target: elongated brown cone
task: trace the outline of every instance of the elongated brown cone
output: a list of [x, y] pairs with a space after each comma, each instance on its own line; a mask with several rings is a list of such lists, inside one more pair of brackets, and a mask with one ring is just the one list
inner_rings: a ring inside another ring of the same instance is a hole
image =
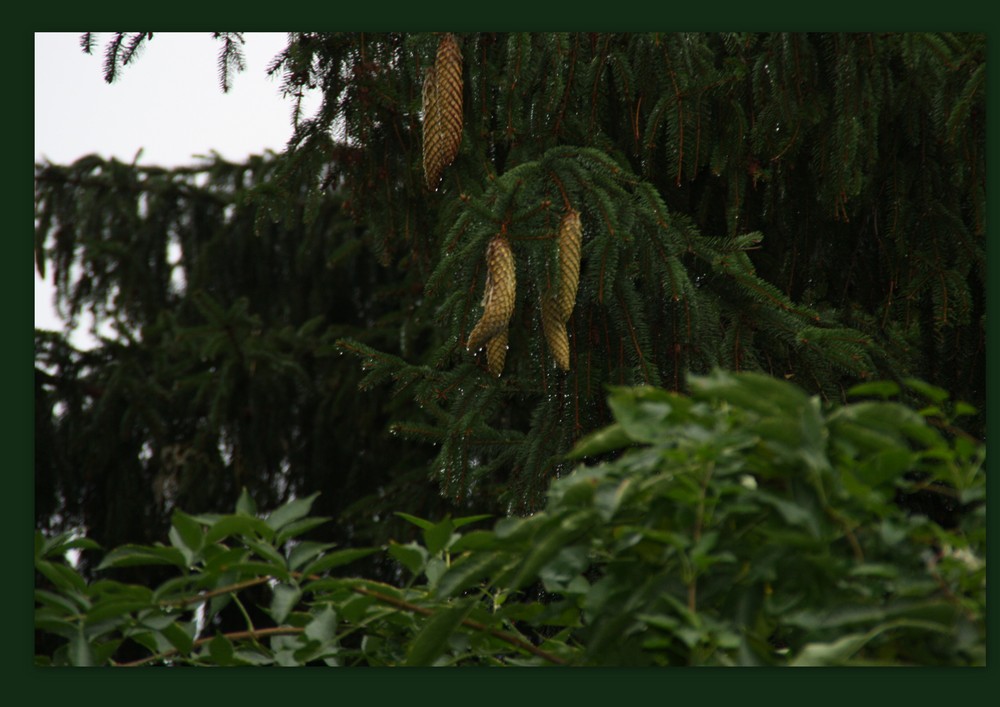
[[508, 341], [509, 329], [504, 329], [486, 343], [487, 365], [491, 374], [495, 376], [500, 376], [503, 370], [508, 347]]
[[548, 296], [543, 296], [541, 303], [541, 312], [543, 329], [547, 344], [558, 366], [563, 370], [569, 370], [569, 342], [565, 322], [561, 321], [558, 311], [558, 304]]
[[437, 185], [444, 167], [441, 155], [441, 148], [440, 111], [436, 93], [435, 66], [430, 66], [425, 75], [422, 97], [423, 109], [423, 166], [427, 185], [432, 189]]
[[468, 347], [469, 351], [476, 351], [485, 343], [507, 329], [514, 310], [516, 294], [516, 283], [515, 262], [509, 241], [505, 235], [499, 234], [491, 239], [486, 251], [487, 269], [487, 278], [483, 302], [484, 312], [469, 336]]
[[582, 227], [579, 214], [576, 210], [570, 210], [563, 218], [560, 224], [558, 239], [559, 261], [559, 285], [556, 299], [558, 304], [558, 311], [562, 322], [567, 322], [574, 308], [578, 289], [581, 257], [582, 233]]
[[446, 33], [439, 42], [434, 64], [425, 77], [423, 96], [424, 126], [423, 160], [426, 184], [431, 189], [436, 189], [444, 170], [456, 157], [461, 143], [463, 120], [463, 95], [462, 54], [454, 35]]

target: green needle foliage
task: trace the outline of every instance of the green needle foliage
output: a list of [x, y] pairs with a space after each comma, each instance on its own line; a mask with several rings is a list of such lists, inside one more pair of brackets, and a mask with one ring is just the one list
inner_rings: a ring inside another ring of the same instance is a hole
[[[530, 517], [500, 519], [483, 528], [483, 515], [433, 520], [400, 513], [418, 532], [413, 540], [376, 547], [344, 547], [303, 539], [310, 529], [330, 519], [309, 515], [315, 496], [295, 500], [261, 515], [245, 493], [231, 515], [173, 513], [169, 544], [125, 545], [102, 555], [93, 580], [86, 580], [66, 559], [67, 553], [102, 554], [95, 542], [68, 534], [36, 539], [36, 632], [51, 639], [35, 660], [44, 665], [519, 666], [870, 665], [985, 666], [985, 447], [954, 425], [974, 410], [915, 380], [910, 387], [938, 399], [920, 411], [894, 401], [901, 388], [893, 382], [866, 383], [852, 391], [856, 403], [827, 405], [790, 383], [759, 374], [719, 372], [690, 380], [690, 396], [651, 387], [615, 387], [607, 399], [615, 421], [581, 440], [569, 457], [588, 460], [549, 485], [545, 507]], [[946, 522], [903, 510], [896, 498], [929, 490], [953, 497], [964, 512]], [[376, 582], [357, 574], [358, 561], [375, 553], [386, 555], [402, 572], [396, 582]], [[113, 578], [123, 568], [151, 565], [167, 569], [157, 584], [141, 585]]]
[[[847, 390], [861, 381], [925, 379], [981, 410], [985, 403], [985, 36], [981, 34], [898, 34], [558, 33], [456, 33], [461, 62], [461, 119], [461, 146], [434, 190], [427, 189], [424, 168], [424, 79], [437, 54], [441, 33], [293, 33], [268, 70], [296, 102], [293, 136], [284, 152], [233, 165], [217, 157], [169, 171], [87, 156], [70, 165], [36, 165], [36, 268], [57, 284], [59, 305], [68, 323], [90, 314], [111, 333], [90, 351], [76, 351], [61, 333], [36, 331], [36, 511], [38, 528], [55, 534], [79, 530], [107, 547], [151, 543], [168, 532], [176, 507], [198, 516], [234, 506], [243, 487], [265, 508], [320, 492], [315, 511], [338, 522], [315, 530], [310, 541], [377, 546], [413, 530], [395, 511], [419, 517], [526, 514], [543, 508], [550, 483], [572, 469], [564, 454], [581, 439], [612, 421], [604, 399], [607, 387], [643, 385], [686, 394], [688, 377], [718, 368], [791, 380], [826, 403], [844, 402]], [[487, 244], [500, 233], [509, 240], [516, 265], [516, 297], [502, 374], [489, 373], [485, 353], [466, 350], [469, 333], [483, 312]], [[540, 298], [559, 284], [557, 226], [570, 208], [581, 214], [582, 254], [576, 303], [567, 321], [570, 370], [557, 368], [542, 333]], [[110, 81], [157, 41], [150, 32], [108, 38], [105, 73]], [[222, 88], [239, 79], [243, 36], [218, 32]], [[398, 580], [394, 564], [369, 557], [379, 580]], [[299, 99], [314, 90], [322, 97], [315, 115], [302, 114]], [[829, 519], [819, 504], [814, 529], [822, 537]], [[967, 425], [972, 435], [983, 436], [979, 413]], [[100, 40], [87, 34], [82, 48], [92, 52]], [[457, 609], [441, 626], [469, 619]]]

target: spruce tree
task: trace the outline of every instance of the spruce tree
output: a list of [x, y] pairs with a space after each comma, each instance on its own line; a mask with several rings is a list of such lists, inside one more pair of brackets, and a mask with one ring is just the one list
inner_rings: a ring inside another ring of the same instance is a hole
[[[325, 492], [316, 509], [343, 518], [340, 533], [378, 535], [387, 512], [461, 508], [518, 514], [538, 508], [549, 481], [570, 468], [563, 456], [577, 438], [609, 422], [606, 386], [646, 384], [684, 391], [686, 374], [720, 368], [759, 371], [792, 380], [832, 401], [858, 380], [922, 377], [983, 408], [985, 397], [985, 36], [980, 34], [296, 33], [269, 68], [292, 98], [319, 90], [323, 102], [314, 116], [294, 112], [295, 134], [284, 153], [233, 165], [217, 159], [190, 169], [158, 170], [87, 157], [72, 165], [36, 167], [36, 262], [42, 275], [52, 271], [67, 318], [87, 310], [115, 323], [117, 335], [92, 352], [71, 351], [61, 334], [36, 332], [36, 445], [39, 524], [77, 522], [105, 532], [102, 542], [155, 538], [141, 527], [179, 504], [189, 511], [231, 506], [243, 485], [264, 505], [293, 493]], [[106, 48], [106, 75], [111, 81], [150, 35], [113, 35]], [[221, 33], [220, 78], [225, 87], [240, 67], [237, 41]]]

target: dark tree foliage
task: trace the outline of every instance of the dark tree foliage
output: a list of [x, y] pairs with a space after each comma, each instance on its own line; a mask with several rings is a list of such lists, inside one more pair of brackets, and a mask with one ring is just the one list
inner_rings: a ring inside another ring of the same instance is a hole
[[[430, 518], [453, 509], [522, 513], [539, 507], [547, 482], [567, 468], [562, 456], [580, 436], [609, 422], [604, 385], [644, 383], [682, 390], [686, 374], [720, 367], [783, 376], [832, 401], [858, 380], [917, 376], [983, 409], [985, 401], [985, 36], [980, 34], [703, 34], [487, 33], [454, 35], [462, 56], [462, 145], [436, 189], [427, 188], [422, 161], [424, 81], [442, 34], [295, 33], [269, 68], [293, 99], [320, 90], [323, 104], [313, 117], [294, 109], [295, 133], [285, 152], [234, 165], [217, 158], [188, 169], [162, 170], [85, 157], [73, 164], [36, 166], [36, 265], [54, 279], [63, 313], [70, 322], [89, 311], [117, 332], [92, 351], [74, 351], [61, 333], [36, 332], [36, 510], [39, 527], [82, 527], [106, 546], [161, 537], [175, 505], [193, 513], [231, 507], [243, 486], [266, 508], [287, 497], [322, 491], [314, 511], [339, 518], [333, 539], [380, 542], [394, 509]], [[465, 342], [482, 309], [487, 245], [499, 233], [509, 238], [516, 262], [517, 293], [504, 372], [490, 376], [484, 353], [466, 351]], [[539, 302], [558, 281], [556, 230], [571, 208], [584, 224], [579, 290], [569, 322], [570, 369], [558, 370], [542, 334]], [[153, 35], [113, 35], [106, 50], [109, 81]], [[239, 33], [218, 33], [222, 87], [242, 65]]]

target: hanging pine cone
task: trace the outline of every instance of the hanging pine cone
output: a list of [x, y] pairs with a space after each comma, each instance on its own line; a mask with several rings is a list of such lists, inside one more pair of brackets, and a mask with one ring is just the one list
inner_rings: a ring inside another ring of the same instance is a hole
[[514, 309], [516, 293], [516, 278], [514, 257], [509, 241], [504, 234], [496, 234], [489, 243], [486, 251], [487, 277], [483, 301], [484, 312], [468, 338], [468, 350], [475, 351], [499, 334], [506, 331]]
[[423, 158], [425, 177], [428, 188], [436, 189], [444, 170], [456, 157], [461, 143], [463, 120], [463, 95], [462, 54], [454, 35], [446, 34], [441, 39], [438, 46], [434, 66], [429, 69], [425, 78], [423, 95], [424, 129]]
[[435, 66], [430, 66], [427, 71], [424, 80], [422, 97], [423, 107], [423, 165], [426, 182], [429, 188], [434, 188], [438, 182], [445, 165], [442, 163], [441, 150], [440, 112], [437, 98], [435, 84]]
[[569, 370], [569, 347], [568, 336], [565, 324], [560, 318], [557, 302], [548, 296], [543, 296], [541, 303], [541, 313], [543, 330], [547, 344], [559, 368], [565, 371]]
[[551, 289], [542, 297], [541, 312], [543, 329], [548, 346], [558, 366], [563, 370], [569, 370], [569, 345], [566, 325], [574, 309], [578, 287], [581, 256], [582, 227], [578, 211], [570, 209], [561, 220], [558, 233], [558, 278], [554, 294]]
[[563, 322], [568, 321], [574, 309], [579, 281], [581, 254], [582, 228], [579, 213], [575, 210], [570, 210], [563, 218], [560, 224], [558, 239], [559, 265], [559, 285], [557, 298], [559, 314]]
[[509, 329], [504, 329], [486, 343], [487, 364], [489, 372], [496, 377], [500, 376], [503, 370], [508, 347], [508, 343]]

